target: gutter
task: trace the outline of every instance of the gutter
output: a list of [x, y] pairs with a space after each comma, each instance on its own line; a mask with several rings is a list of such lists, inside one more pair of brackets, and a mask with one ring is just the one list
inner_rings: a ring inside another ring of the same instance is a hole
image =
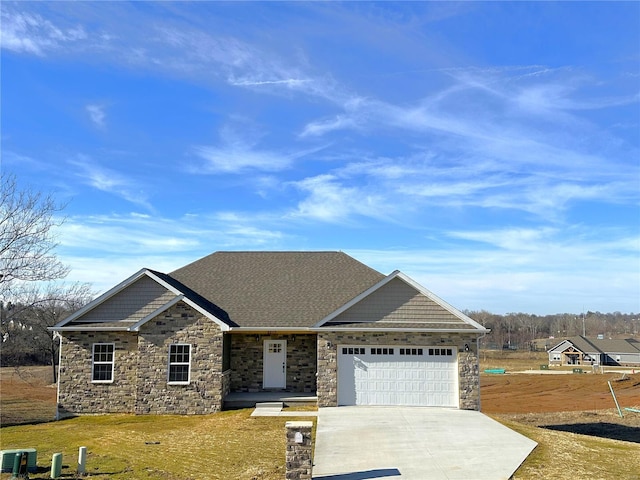
[[317, 333], [322, 332], [333, 331], [356, 332], [412, 332], [416, 333], [420, 332], [429, 333], [462, 333], [481, 334], [485, 335], [491, 331], [487, 329], [478, 330], [480, 329], [444, 329], [422, 328], [374, 328], [340, 327], [328, 328], [314, 328], [310, 330]]
[[48, 327], [48, 330], [53, 332], [70, 331], [92, 331], [96, 332], [107, 331], [117, 331], [128, 332], [132, 331], [130, 327], [99, 327], [99, 328], [88, 326], [74, 326], [72, 327]]
[[315, 333], [308, 327], [230, 327], [228, 331], [230, 333]]

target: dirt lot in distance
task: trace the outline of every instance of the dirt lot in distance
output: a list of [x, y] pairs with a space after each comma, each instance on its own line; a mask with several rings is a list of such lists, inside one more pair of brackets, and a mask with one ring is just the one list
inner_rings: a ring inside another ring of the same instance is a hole
[[[618, 373], [596, 374], [531, 374], [518, 373], [499, 375], [481, 374], [481, 403], [483, 412], [499, 420], [505, 420], [553, 431], [566, 432], [640, 444], [640, 413], [626, 411], [625, 407], [640, 409], [640, 373], [624, 375]], [[620, 418], [608, 385], [610, 380], [623, 414]]]
[[625, 374], [625, 380], [619, 381], [623, 375], [619, 373], [591, 374], [516, 374], [493, 375], [482, 373], [481, 378], [481, 394], [482, 412], [487, 413], [533, 413], [571, 411], [589, 411], [616, 408], [607, 382], [610, 380], [620, 407], [640, 407], [640, 373], [632, 374]]

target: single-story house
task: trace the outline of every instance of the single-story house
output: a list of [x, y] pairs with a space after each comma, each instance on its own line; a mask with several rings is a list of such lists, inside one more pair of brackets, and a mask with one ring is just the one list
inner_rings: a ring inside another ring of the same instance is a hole
[[632, 339], [607, 339], [589, 338], [582, 336], [575, 336], [564, 340], [548, 350], [550, 365], [640, 365], [640, 343]]
[[385, 275], [341, 252], [216, 252], [168, 274], [144, 268], [53, 327], [61, 338], [58, 396], [59, 415], [109, 412], [203, 414], [220, 411], [229, 392], [309, 392], [317, 397], [318, 406], [359, 405], [423, 405], [479, 410], [480, 402], [477, 339], [489, 331], [399, 271]]

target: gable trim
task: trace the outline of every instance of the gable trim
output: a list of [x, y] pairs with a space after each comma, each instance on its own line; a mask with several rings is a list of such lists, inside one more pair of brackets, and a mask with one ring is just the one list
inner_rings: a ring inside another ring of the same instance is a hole
[[[77, 319], [112, 297], [130, 285], [134, 283], [146, 274], [149, 275], [148, 269], [143, 268], [117, 285], [96, 298], [80, 309], [54, 326], [49, 328], [49, 330], [54, 331], [60, 330], [63, 327]], [[65, 330], [69, 330], [72, 328], [65, 328]]]
[[128, 328], [128, 331], [139, 331], [140, 327], [147, 323], [149, 321], [179, 302], [181, 300], [184, 298], [184, 295], [178, 295], [164, 305], [160, 307], [146, 316], [136, 323]]
[[[314, 330], [324, 326], [330, 327], [326, 324], [359, 302], [384, 286], [392, 280], [398, 278], [464, 322], [474, 327], [474, 330], [462, 329], [447, 329], [446, 331], [458, 331], [486, 333], [490, 331], [437, 296], [398, 270], [396, 270], [383, 279], [354, 298], [321, 320], [312, 327]], [[430, 329], [426, 328], [415, 331], [445, 331], [441, 329]], [[354, 330], [351, 328], [343, 330]]]
[[559, 347], [564, 344], [568, 344], [573, 345], [572, 342], [571, 342], [567, 340], [564, 340], [562, 341], [547, 351], [549, 353], [553, 352], [554, 353], [560, 353], [565, 350], [564, 349], [560, 349]]

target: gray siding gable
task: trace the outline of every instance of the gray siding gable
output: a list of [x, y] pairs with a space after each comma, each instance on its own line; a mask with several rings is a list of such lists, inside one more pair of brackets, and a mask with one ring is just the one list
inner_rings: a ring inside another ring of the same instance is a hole
[[463, 321], [433, 301], [398, 278], [395, 278], [376, 291], [331, 320], [328, 325], [363, 322], [382, 322], [390, 324], [399, 323], [428, 324], [449, 324], [453, 326], [466, 325]]
[[316, 327], [325, 329], [338, 328], [346, 328], [355, 329], [360, 328], [373, 329], [377, 328], [394, 329], [463, 330], [484, 332], [488, 330], [400, 272], [396, 271], [321, 321]]
[[143, 269], [94, 300], [50, 329], [54, 331], [95, 330], [117, 330], [136, 331], [149, 320], [182, 301], [215, 322], [224, 330], [236, 325], [229, 320], [225, 312], [176, 280], [164, 274], [147, 269]]
[[95, 305], [85, 313], [65, 324], [66, 327], [79, 326], [93, 326], [97, 328], [109, 326], [128, 328], [173, 300], [177, 295], [147, 276], [143, 275], [125, 288]]

